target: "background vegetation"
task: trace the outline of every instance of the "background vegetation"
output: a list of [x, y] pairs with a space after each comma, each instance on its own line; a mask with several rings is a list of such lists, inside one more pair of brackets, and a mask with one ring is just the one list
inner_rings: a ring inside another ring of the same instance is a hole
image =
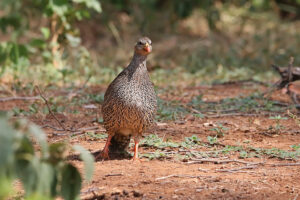
[[[295, 59], [295, 66], [300, 64], [300, 30], [300, 0], [214, 0], [75, 0], [0, 0], [0, 94], [7, 96], [19, 94], [27, 96], [37, 95], [35, 85], [54, 91], [59, 88], [67, 88], [71, 106], [103, 102], [103, 94], [83, 94], [80, 98], [70, 97], [74, 88], [89, 85], [107, 85], [129, 62], [136, 39], [142, 35], [147, 35], [152, 39], [154, 46], [148, 64], [152, 79], [160, 92], [169, 87], [197, 85], [201, 83], [208, 83], [247, 79], [261, 80], [270, 83], [277, 77], [270, 67], [271, 63], [285, 66], [292, 55]], [[58, 195], [70, 200], [78, 196], [82, 180], [78, 170], [63, 157], [54, 157], [67, 146], [63, 144], [47, 144], [45, 136], [38, 128], [23, 121], [9, 121], [5, 118], [0, 118], [0, 160], [5, 161], [0, 163], [0, 183], [9, 185], [17, 178], [22, 181], [28, 199], [38, 198], [42, 195], [52, 198]], [[252, 113], [261, 105], [268, 111], [279, 110], [275, 101], [264, 101], [262, 94], [241, 98], [223, 100], [224, 108], [237, 109]], [[189, 112], [180, 102], [159, 100], [158, 120], [174, 120]], [[144, 144], [150, 146], [172, 145], [177, 147], [198, 144], [198, 138], [188, 138], [181, 144], [165, 143], [152, 135], [152, 140], [145, 140]], [[43, 113], [49, 115], [49, 108], [41, 109], [38, 104], [32, 104], [27, 111], [17, 108], [12, 109], [13, 115], [20, 116]], [[58, 105], [65, 100], [65, 96], [56, 96], [48, 100], [53, 112], [61, 112], [69, 109]], [[200, 96], [189, 103], [201, 111], [214, 109], [203, 103]], [[93, 161], [89, 154], [79, 146], [72, 148], [81, 152], [85, 160], [88, 164]], [[0, 199], [11, 195], [11, 187], [0, 187]], [[37, 137], [41, 152], [35, 152], [32, 136]], [[223, 125], [213, 130], [218, 134], [224, 135]], [[208, 138], [210, 145], [217, 143], [217, 136]], [[92, 169], [87, 167], [87, 177], [91, 177]], [[70, 113], [75, 114], [80, 111], [70, 109]], [[281, 127], [278, 121], [276, 132], [280, 131]], [[97, 117], [96, 122], [102, 122]], [[50, 172], [42, 174], [43, 170]]]
[[[5, 0], [0, 2], [0, 26], [1, 30], [0, 59], [1, 69], [0, 74], [3, 80], [24, 84], [30, 82], [63, 84], [67, 83], [78, 84], [83, 82], [92, 75], [89, 83], [107, 83], [128, 63], [134, 41], [141, 35], [147, 35], [152, 38], [154, 45], [154, 52], [150, 60], [150, 69], [157, 85], [163, 80], [169, 81], [174, 78], [185, 81], [200, 82], [223, 81], [231, 79], [242, 79], [252, 77], [257, 79], [272, 78], [271, 63], [282, 65], [287, 63], [290, 56], [295, 56], [295, 63], [299, 63], [299, 48], [300, 44], [299, 27], [299, 0], [274, 0], [270, 1], [264, 0], [245, 1], [241, 0], [225, 1], [170, 1], [152, 0], [148, 1], [90, 0], [43, 0], [13, 1]], [[34, 80], [28, 79], [34, 75]]]

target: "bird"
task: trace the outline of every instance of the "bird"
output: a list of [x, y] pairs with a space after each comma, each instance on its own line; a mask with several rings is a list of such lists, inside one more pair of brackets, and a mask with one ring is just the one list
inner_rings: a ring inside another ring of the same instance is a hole
[[282, 91], [283, 93], [287, 93], [290, 97], [296, 106], [297, 109], [300, 110], [300, 81], [298, 80], [299, 81], [294, 81], [287, 84], [287, 85]]
[[102, 159], [109, 159], [109, 152], [115, 149], [125, 149], [128, 147], [131, 137], [133, 137], [135, 145], [134, 146], [134, 153], [133, 160], [139, 160], [138, 153], [139, 142], [142, 135], [146, 130], [154, 124], [155, 115], [157, 110], [157, 99], [153, 84], [151, 81], [146, 65], [147, 56], [152, 52], [152, 41], [147, 37], [142, 37], [136, 42], [132, 59], [129, 65], [111, 82], [106, 91], [104, 96], [104, 100], [102, 105], [103, 125], [107, 132], [108, 136], [104, 149], [100, 152], [96, 158], [102, 157]]

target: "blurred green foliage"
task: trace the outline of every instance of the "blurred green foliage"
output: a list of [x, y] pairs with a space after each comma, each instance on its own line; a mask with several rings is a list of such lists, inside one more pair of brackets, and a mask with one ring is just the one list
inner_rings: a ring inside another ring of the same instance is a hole
[[[0, 28], [3, 33], [7, 33], [11, 35], [8, 41], [0, 42], [0, 64], [2, 65], [0, 73], [4, 73], [6, 67], [17, 68], [23, 67], [24, 68], [29, 66], [30, 61], [34, 61], [40, 63], [47, 63], [55, 59], [56, 53], [59, 49], [60, 46], [78, 46], [80, 40], [78, 31], [74, 26], [74, 22], [91, 17], [91, 9], [97, 12], [101, 12], [100, 3], [96, 0], [74, 0], [70, 1], [66, 0], [32, 0], [26, 1], [18, 0], [14, 1], [6, 0], [0, 1], [0, 10], [2, 10], [0, 20]], [[63, 75], [65, 75], [65, 71], [61, 71]]]
[[[118, 47], [123, 46], [128, 35], [132, 35], [133, 31], [150, 36], [156, 40], [164, 40], [165, 34], [190, 36], [187, 30], [181, 31], [180, 23], [197, 13], [196, 17], [203, 18], [210, 32], [204, 36], [207, 42], [185, 44], [182, 40], [177, 41], [177, 47], [169, 49], [170, 54], [157, 56], [165, 59], [165, 64], [158, 60], [154, 65], [158, 67], [153, 71], [155, 84], [162, 81], [170, 82], [167, 77], [174, 79], [195, 80], [202, 79], [205, 83], [213, 80], [226, 81], [232, 79], [240, 79], [251, 77], [261, 78], [260, 73], [264, 73], [264, 78], [271, 76], [265, 72], [270, 63], [274, 62], [284, 65], [290, 56], [295, 56], [295, 63], [298, 63], [300, 58], [296, 56], [299, 52], [300, 37], [296, 28], [300, 15], [300, 0], [284, 0], [233, 0], [229, 1], [219, 0], [214, 1], [208, 0], [71, 0], [14, 0], [16, 1], [2, 0], [0, 4], [0, 37], [4, 35], [4, 40], [0, 42], [0, 77], [9, 74], [16, 81], [21, 82], [35, 74], [35, 80], [54, 83], [75, 84], [74, 80], [84, 81], [91, 76], [90, 82], [109, 83], [128, 61], [128, 50], [122, 54], [113, 53], [113, 55], [102, 54], [92, 57], [92, 51], [86, 49], [81, 43], [80, 30], [78, 26], [78, 21], [90, 22], [103, 32], [99, 33], [90, 33], [98, 36], [91, 41], [92, 43], [103, 35], [110, 43], [112, 38], [117, 41]], [[169, 71], [170, 62], [174, 62], [179, 69]], [[124, 14], [130, 18], [129, 24], [122, 24]], [[136, 26], [137, 30], [131, 27], [130, 23]], [[181, 47], [189, 44], [188, 48]], [[194, 38], [195, 42], [200, 38]], [[200, 26], [201, 30], [206, 28]], [[193, 23], [191, 28], [195, 28]]]
[[[67, 151], [69, 147], [63, 143], [58, 143], [48, 144], [45, 134], [39, 127], [25, 120], [9, 121], [5, 116], [0, 116], [0, 186], [0, 199], [6, 199], [15, 195], [13, 191], [14, 189], [12, 182], [17, 179], [21, 181], [23, 187], [25, 192], [24, 197], [29, 200], [34, 199], [53, 199], [59, 196], [67, 200], [72, 200], [77, 199], [81, 188], [82, 179], [78, 169], [72, 164], [66, 161]], [[93, 163], [94, 159], [90, 153], [82, 147], [78, 145], [73, 145], [72, 149], [80, 153], [80, 158], [84, 161], [85, 169], [85, 177], [90, 181], [93, 173]], [[39, 144], [40, 152], [35, 151], [35, 144]]]

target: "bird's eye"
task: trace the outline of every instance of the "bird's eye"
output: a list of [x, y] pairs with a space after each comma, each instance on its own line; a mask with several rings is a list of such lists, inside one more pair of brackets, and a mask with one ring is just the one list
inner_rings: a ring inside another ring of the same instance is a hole
[[139, 40], [138, 45], [142, 45], [144, 44], [140, 41]]

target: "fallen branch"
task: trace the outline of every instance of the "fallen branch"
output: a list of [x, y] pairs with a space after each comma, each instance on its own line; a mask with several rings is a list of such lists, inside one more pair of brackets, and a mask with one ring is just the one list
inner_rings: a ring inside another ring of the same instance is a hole
[[86, 127], [78, 129], [79, 131], [83, 131], [94, 130], [98, 130], [99, 128], [99, 126], [93, 126], [91, 127]]
[[173, 175], [163, 176], [165, 177], [160, 177], [155, 179], [156, 181], [160, 180], [164, 180], [165, 179], [174, 177], [179, 178], [199, 178], [203, 177], [207, 178], [211, 178], [214, 176], [206, 176], [200, 175], [196, 176], [188, 175], [183, 175], [171, 174]]
[[94, 188], [90, 188], [85, 191], [80, 193], [80, 199], [87, 200], [102, 199], [104, 199], [105, 195], [105, 194], [98, 193], [100, 192], [100, 191], [104, 189], [104, 187], [92, 187]]
[[[237, 116], [255, 116], [253, 117], [262, 116], [270, 116], [275, 114], [275, 113], [258, 113], [260, 114], [256, 113], [258, 114], [254, 113], [223, 113], [225, 114], [209, 115], [205, 115], [206, 118], [217, 118], [222, 117]], [[276, 115], [277, 114], [279, 113], [276, 113]]]
[[191, 161], [185, 163], [188, 164], [193, 164], [207, 162], [211, 162], [216, 164], [220, 164], [233, 162], [249, 165], [254, 165], [263, 164], [262, 162], [252, 163], [254, 162], [249, 162], [238, 160], [233, 159], [231, 160], [227, 160], [211, 159], [194, 159]]
[[40, 97], [38, 96], [34, 96], [32, 97], [10, 97], [0, 98], [0, 102], [10, 101], [19, 100], [40, 100]]
[[55, 130], [56, 131], [65, 131], [62, 129], [60, 129], [56, 127], [46, 124], [40, 127], [43, 128], [50, 128]]
[[180, 105], [187, 109], [196, 114], [204, 114], [202, 113], [198, 110], [194, 108], [190, 107], [185, 104], [182, 104]]
[[270, 166], [275, 167], [290, 166], [300, 166], [300, 162], [295, 162], [297, 163], [283, 163], [275, 164], [271, 164], [265, 163], [268, 165], [272, 165]]
[[216, 172], [228, 172], [232, 173], [236, 172], [240, 172], [240, 170], [249, 169], [253, 169], [258, 168], [258, 165], [249, 165], [251, 166], [246, 166], [237, 168], [229, 169], [217, 169]]
[[65, 132], [67, 130], [64, 126], [57, 118], [52, 111], [50, 107], [47, 99], [43, 96], [41, 91], [40, 90], [38, 86], [34, 86], [36, 87], [38, 92], [40, 96], [44, 101], [47, 107], [49, 112], [61, 127]]
[[271, 65], [273, 69], [279, 73], [281, 77], [281, 79], [275, 83], [272, 87], [277, 87], [277, 89], [281, 89], [285, 87], [285, 86], [291, 82], [298, 80], [300, 80], [300, 67], [293, 66], [294, 59], [292, 56], [289, 61], [288, 67], [280, 67], [276, 65], [273, 64]]
[[123, 174], [119, 173], [115, 173], [117, 174], [106, 174], [105, 177], [116, 176], [123, 176]]
[[211, 85], [231, 85], [240, 84], [249, 83], [253, 83], [258, 84], [264, 86], [269, 86], [269, 84], [264, 82], [252, 79], [248, 79], [246, 80], [242, 80], [230, 81], [219, 83], [215, 83]]

